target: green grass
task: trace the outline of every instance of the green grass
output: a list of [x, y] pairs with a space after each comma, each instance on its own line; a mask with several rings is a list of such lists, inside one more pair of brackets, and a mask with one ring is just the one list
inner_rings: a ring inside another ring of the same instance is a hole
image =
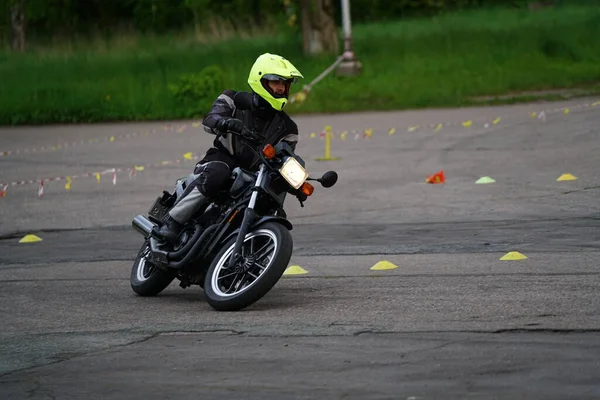
[[[358, 77], [328, 77], [316, 85], [305, 104], [288, 106], [290, 113], [397, 109], [471, 104], [473, 97], [531, 90], [590, 86], [600, 80], [600, 7], [568, 6], [534, 12], [523, 10], [481, 10], [456, 13], [433, 18], [353, 26], [355, 51], [363, 65], [363, 74]], [[182, 75], [197, 72], [206, 66], [217, 65], [225, 71], [227, 88], [245, 89], [248, 70], [257, 56], [264, 52], [279, 53], [290, 59], [304, 75], [306, 84], [327, 67], [336, 57], [307, 58], [302, 56], [300, 39], [282, 35], [249, 39], [232, 39], [208, 45], [180, 37], [138, 38], [109, 42], [79, 43], [72, 50], [62, 46], [22, 55], [6, 52], [0, 53], [0, 124], [187, 118], [199, 112], [176, 100], [167, 88]]]

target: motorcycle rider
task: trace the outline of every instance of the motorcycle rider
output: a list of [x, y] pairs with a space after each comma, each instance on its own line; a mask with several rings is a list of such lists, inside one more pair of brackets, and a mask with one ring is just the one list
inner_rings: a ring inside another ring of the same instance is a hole
[[[252, 91], [252, 108], [248, 110], [236, 109], [233, 99], [237, 91], [229, 90], [223, 91], [214, 102], [211, 110], [203, 119], [204, 131], [216, 135], [212, 148], [208, 149], [205, 155], [196, 165], [193, 172], [193, 182], [189, 184], [168, 214], [168, 218], [157, 232], [169, 245], [174, 245], [186, 222], [210, 203], [210, 199], [220, 191], [226, 189], [233, 169], [239, 167], [249, 170], [256, 170], [258, 158], [249, 146], [259, 153], [266, 144], [274, 144], [285, 140], [294, 150], [298, 140], [298, 127], [283, 110], [289, 96], [290, 85], [303, 75], [284, 57], [274, 54], [266, 53], [259, 56], [251, 68], [248, 79], [248, 83]], [[260, 134], [255, 138], [248, 138], [227, 133], [229, 131], [242, 133], [244, 127]]]

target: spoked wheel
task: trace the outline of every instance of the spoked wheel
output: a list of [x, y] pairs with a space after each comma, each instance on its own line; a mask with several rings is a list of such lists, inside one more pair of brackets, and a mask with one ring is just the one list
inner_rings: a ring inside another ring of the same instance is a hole
[[130, 279], [131, 286], [134, 292], [142, 296], [155, 296], [165, 289], [175, 278], [175, 274], [168, 271], [161, 270], [148, 260], [151, 251], [147, 240], [142, 247], [135, 260], [132, 267]]
[[207, 301], [214, 309], [221, 311], [233, 311], [242, 309], [254, 303], [264, 296], [279, 280], [286, 268], [291, 257], [293, 246], [291, 235], [285, 227], [278, 223], [269, 222], [261, 226], [247, 235], [242, 246], [242, 259], [232, 270], [228, 266], [235, 244], [235, 238], [231, 239], [216, 256], [208, 270], [204, 284], [204, 288]]

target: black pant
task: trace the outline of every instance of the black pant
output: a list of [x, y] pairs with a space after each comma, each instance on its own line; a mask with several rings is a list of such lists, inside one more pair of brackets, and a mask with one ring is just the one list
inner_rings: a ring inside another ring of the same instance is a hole
[[193, 173], [187, 178], [188, 184], [183, 193], [177, 200], [174, 206], [169, 212], [170, 217], [181, 224], [185, 224], [191, 217], [201, 211], [207, 200], [216, 195], [219, 191], [227, 189], [228, 184], [231, 173], [230, 167], [227, 163], [220, 161], [201, 162], [196, 165]]
[[187, 186], [183, 196], [184, 197], [196, 187], [205, 197], [212, 197], [222, 190], [226, 190], [231, 174], [231, 169], [227, 163], [220, 161], [207, 161], [209, 162], [199, 163], [194, 167], [194, 180]]

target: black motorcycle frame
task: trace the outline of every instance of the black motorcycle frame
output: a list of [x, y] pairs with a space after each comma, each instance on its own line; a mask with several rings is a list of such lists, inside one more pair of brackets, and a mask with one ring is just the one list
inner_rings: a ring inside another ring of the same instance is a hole
[[170, 252], [160, 249], [160, 241], [151, 234], [149, 239], [153, 257], [153, 261], [160, 269], [179, 270], [183, 287], [186, 280], [181, 278], [201, 271], [189, 269], [200, 261], [204, 261], [207, 269], [211, 259], [227, 241], [236, 236], [236, 240], [233, 253], [229, 261], [229, 267], [233, 267], [243, 259], [240, 251], [246, 235], [265, 223], [272, 221], [282, 224], [289, 230], [293, 229], [292, 224], [287, 220], [283, 206], [286, 193], [296, 194], [298, 191], [289, 185], [279, 173], [279, 169], [287, 157], [293, 157], [305, 168], [305, 163], [302, 158], [295, 154], [290, 145], [282, 141], [275, 146], [275, 157], [269, 160], [262, 154], [257, 153], [260, 161], [258, 172], [253, 173], [242, 169], [242, 173], [256, 175], [254, 181], [245, 185], [237, 201], [232, 198], [229, 191], [221, 194], [214, 204], [219, 204], [220, 215], [216, 223], [204, 228], [198, 220], [202, 218], [202, 214], [191, 221], [187, 225], [194, 225], [194, 233], [179, 249]]

